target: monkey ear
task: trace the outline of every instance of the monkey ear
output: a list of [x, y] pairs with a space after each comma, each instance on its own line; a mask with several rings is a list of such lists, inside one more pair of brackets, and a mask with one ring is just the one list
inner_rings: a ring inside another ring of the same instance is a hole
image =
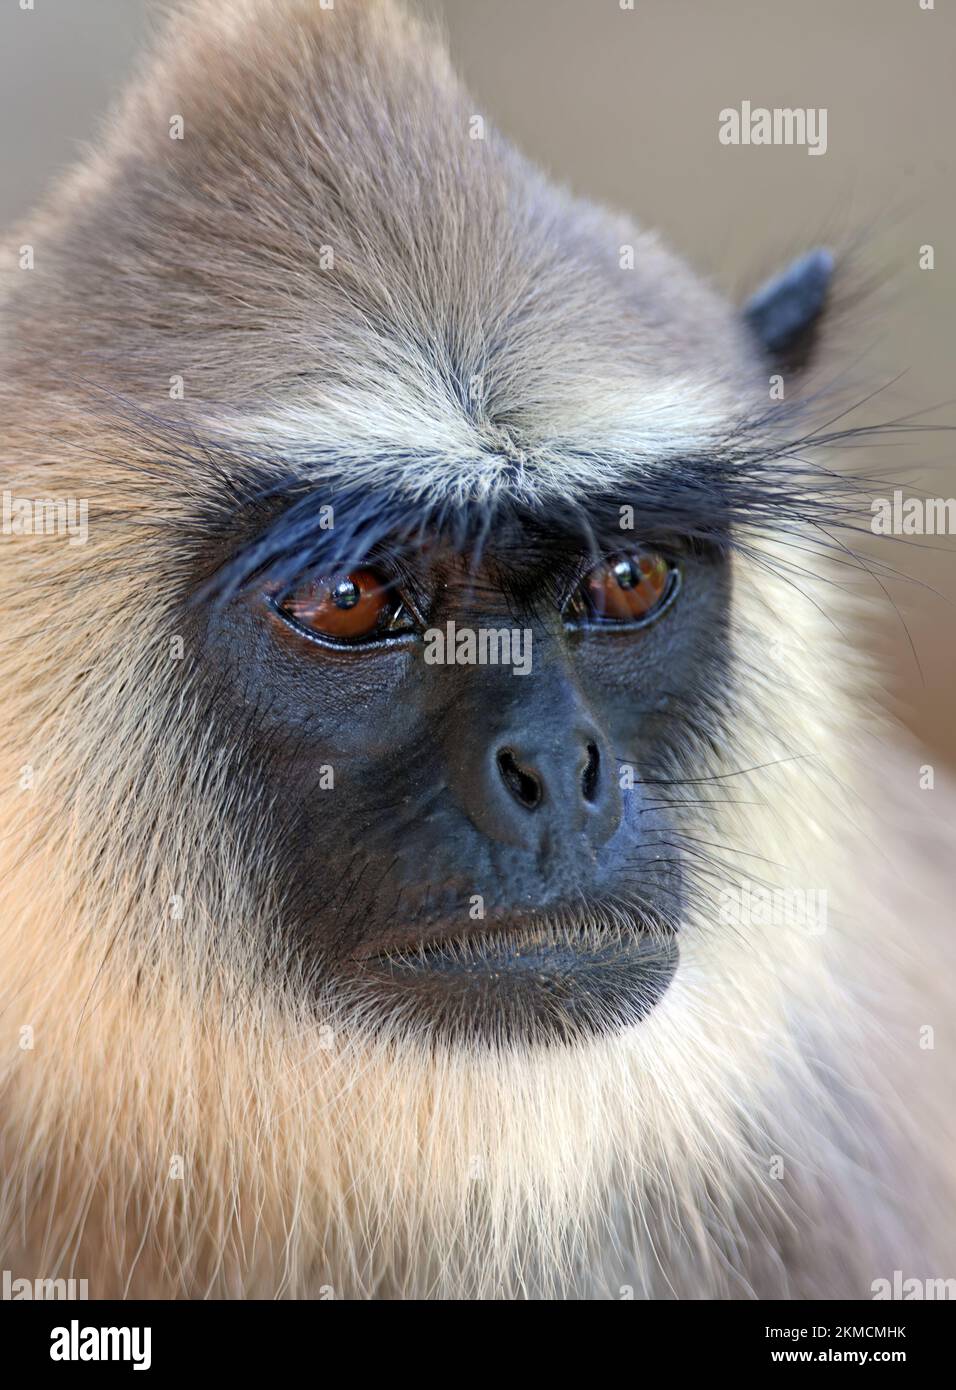
[[778, 364], [793, 369], [804, 367], [810, 358], [835, 269], [835, 257], [828, 249], [817, 248], [796, 260], [785, 270], [762, 285], [743, 307], [744, 320], [770, 357]]

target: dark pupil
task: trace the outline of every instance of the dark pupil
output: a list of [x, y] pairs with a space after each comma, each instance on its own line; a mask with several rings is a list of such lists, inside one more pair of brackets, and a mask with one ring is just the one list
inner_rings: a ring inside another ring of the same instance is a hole
[[624, 558], [613, 566], [612, 572], [620, 588], [627, 589], [634, 587], [641, 577], [639, 572], [635, 573], [635, 567], [632, 561]]
[[361, 594], [358, 586], [352, 579], [346, 579], [331, 590], [331, 598], [335, 605], [342, 609], [348, 609], [358, 604]]

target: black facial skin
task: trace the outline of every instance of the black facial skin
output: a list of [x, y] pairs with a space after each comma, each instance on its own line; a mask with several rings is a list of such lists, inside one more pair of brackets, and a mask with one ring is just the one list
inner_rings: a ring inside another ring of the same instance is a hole
[[[356, 1017], [373, 1026], [387, 1020], [437, 1043], [562, 1042], [639, 1022], [661, 998], [678, 964], [677, 931], [685, 890], [679, 831], [668, 790], [703, 727], [712, 731], [724, 686], [727, 563], [715, 548], [673, 546], [680, 592], [657, 620], [638, 628], [569, 627], [561, 609], [596, 559], [581, 545], [530, 535], [517, 524], [484, 545], [479, 563], [436, 542], [404, 560], [393, 578], [428, 627], [529, 629], [533, 636], [531, 673], [516, 675], [510, 665], [426, 665], [421, 631], [345, 648], [311, 638], [279, 617], [268, 585], [249, 584], [238, 599], [208, 612], [206, 643], [226, 697], [234, 701], [233, 726], [246, 728], [248, 773], [260, 791], [288, 946], [286, 964], [321, 1003], [330, 992], [355, 1005]], [[634, 767], [634, 787], [621, 786], [622, 763]], [[335, 787], [320, 785], [331, 766]]]

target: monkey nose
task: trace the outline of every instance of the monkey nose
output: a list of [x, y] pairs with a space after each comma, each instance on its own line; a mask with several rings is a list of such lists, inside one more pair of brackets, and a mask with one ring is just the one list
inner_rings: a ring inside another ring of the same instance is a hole
[[541, 802], [543, 791], [542, 780], [535, 770], [518, 762], [510, 747], [497, 752], [496, 760], [499, 774], [507, 789], [519, 804], [533, 811]]
[[499, 810], [504, 810], [509, 819], [533, 816], [536, 822], [548, 822], [548, 829], [584, 833], [601, 843], [616, 829], [620, 816], [620, 798], [598, 735], [588, 729], [549, 745], [533, 745], [526, 740], [503, 742], [494, 753]]

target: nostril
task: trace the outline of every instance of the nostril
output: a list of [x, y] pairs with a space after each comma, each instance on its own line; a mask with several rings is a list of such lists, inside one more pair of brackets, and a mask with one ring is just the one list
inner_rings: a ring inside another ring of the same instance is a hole
[[504, 749], [497, 754], [497, 765], [503, 781], [517, 801], [528, 809], [534, 809], [542, 800], [542, 786], [538, 777], [531, 772], [521, 767], [510, 750]]
[[582, 792], [585, 800], [592, 803], [596, 798], [598, 790], [600, 758], [597, 745], [590, 742], [587, 746], [587, 761], [582, 776]]

